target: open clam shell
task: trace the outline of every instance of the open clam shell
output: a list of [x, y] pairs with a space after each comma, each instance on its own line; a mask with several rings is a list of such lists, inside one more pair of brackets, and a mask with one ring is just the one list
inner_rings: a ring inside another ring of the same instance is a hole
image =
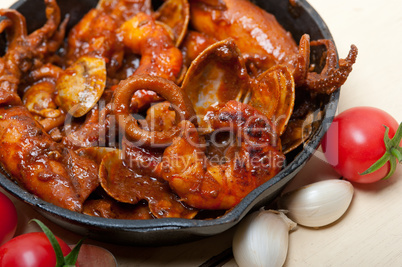
[[190, 18], [190, 8], [189, 4], [187, 0], [166, 0], [162, 5], [155, 13], [155, 18], [159, 21], [165, 24], [171, 28], [174, 36], [175, 42], [176, 47], [180, 46], [186, 34]]
[[312, 111], [308, 112], [305, 116], [298, 118], [294, 118], [290, 119], [289, 123], [285, 131], [281, 137], [282, 143], [282, 148], [284, 155], [294, 150], [298, 147], [303, 144], [306, 146], [309, 139], [315, 130], [318, 128], [324, 114], [320, 109], [316, 111]]
[[281, 136], [285, 130], [293, 110], [295, 99], [295, 85], [292, 73], [286, 66], [280, 65], [276, 65], [260, 75], [257, 79], [255, 85], [250, 90], [247, 102], [261, 112], [268, 118], [274, 121], [276, 126], [276, 132]]
[[104, 59], [95, 57], [84, 56], [80, 58], [63, 72], [57, 82], [56, 87], [57, 96], [56, 97], [56, 103], [73, 116], [76, 117], [80, 117], [86, 114], [94, 107], [101, 97], [106, 85], [106, 63]]
[[192, 62], [184, 79], [182, 86], [182, 90], [188, 95], [196, 113], [201, 132], [211, 132], [212, 130], [203, 118], [207, 114], [207, 110], [211, 105], [215, 105], [225, 103], [230, 100], [240, 100], [250, 86], [251, 81], [247, 73], [243, 60], [235, 43], [232, 39], [226, 39], [210, 46], [206, 49]]
[[99, 172], [100, 182], [102, 187], [111, 197], [120, 202], [132, 204], [136, 204], [141, 200], [146, 200], [152, 213], [156, 218], [173, 217], [187, 218], [191, 219], [197, 214], [196, 210], [185, 206], [181, 203], [176, 195], [172, 193], [168, 184], [160, 181], [158, 179], [142, 174], [138, 171], [128, 168], [121, 158], [123, 155], [120, 150], [116, 150], [109, 153], [104, 156], [100, 166]]

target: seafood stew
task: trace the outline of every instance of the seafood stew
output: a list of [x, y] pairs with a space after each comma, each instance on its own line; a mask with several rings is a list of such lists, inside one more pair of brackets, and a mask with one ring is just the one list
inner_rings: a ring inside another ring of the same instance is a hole
[[[17, 45], [15, 51], [27, 57], [12, 63], [20, 67], [20, 71], [9, 71], [13, 81], [2, 95], [2, 127], [8, 135], [1, 136], [11, 146], [2, 157], [2, 165], [11, 177], [26, 188], [41, 188], [35, 194], [46, 201], [73, 211], [113, 219], [190, 218], [223, 218], [238, 208], [239, 204], [248, 194], [291, 165], [293, 157], [300, 154], [303, 142], [317, 134], [319, 123], [312, 123], [307, 136], [300, 136], [300, 124], [314, 116], [326, 117], [322, 104], [337, 95], [336, 89], [345, 81], [338, 79], [349, 73], [358, 51], [353, 45], [348, 57], [337, 64], [335, 46], [329, 41], [311, 41], [303, 34], [299, 49], [293, 40], [284, 56], [275, 57], [254, 47], [249, 51], [224, 33], [215, 34], [198, 28], [195, 17], [222, 10], [222, 0], [214, 4], [190, 0], [188, 13], [190, 26], [184, 26], [167, 16], [164, 10], [175, 6], [185, 7], [187, 1], [167, 1], [155, 11], [150, 11], [150, 2], [144, 0], [138, 11], [117, 12], [124, 1], [102, 1], [68, 32], [65, 43], [60, 41], [67, 24], [55, 14], [46, 23], [46, 27], [25, 36], [31, 46], [40, 45], [45, 48], [38, 54]], [[310, 43], [312, 47], [328, 47], [327, 63], [320, 74], [310, 71]], [[13, 151], [20, 151], [29, 166], [25, 171], [14, 166]], [[88, 38], [92, 22], [100, 29], [101, 35]], [[230, 16], [232, 1], [226, 1], [226, 8], [220, 16]], [[57, 189], [55, 184], [67, 184], [74, 192]], [[11, 40], [8, 36], [8, 47], [4, 59], [13, 53]], [[48, 10], [57, 10], [54, 1], [47, 1]], [[113, 22], [105, 25], [103, 15]], [[171, 29], [185, 29], [185, 35]], [[236, 27], [230, 31], [248, 32]], [[21, 140], [26, 140], [27, 146], [19, 146]], [[242, 5], [249, 5], [249, 1], [237, 1]], [[50, 186], [38, 187], [44, 181]], [[167, 65], [163, 58], [171, 59]], [[56, 193], [62, 198], [55, 200]], [[3, 23], [5, 28], [12, 27]]]

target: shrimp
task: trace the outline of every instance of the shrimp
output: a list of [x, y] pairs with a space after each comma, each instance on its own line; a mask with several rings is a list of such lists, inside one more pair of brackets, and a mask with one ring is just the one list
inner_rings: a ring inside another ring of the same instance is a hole
[[133, 1], [127, 0], [100, 0], [96, 8], [101, 11], [105, 13], [110, 14], [117, 22], [120, 25], [134, 16], [140, 12], [143, 12], [149, 14], [151, 13], [152, 7], [151, 0], [137, 0]]
[[189, 31], [185, 37], [181, 46], [181, 50], [183, 55], [184, 66], [189, 67], [190, 65], [197, 57], [199, 55], [208, 47], [213, 44], [217, 42], [217, 40], [202, 33], [201, 33], [194, 31]]
[[181, 123], [185, 130], [183, 135], [174, 139], [173, 144], [165, 149], [161, 163], [156, 168], [160, 177], [167, 181], [172, 189], [186, 204], [199, 209], [230, 209], [240, 202], [247, 194], [277, 174], [282, 167], [284, 160], [279, 140], [274, 131], [270, 121], [255, 109], [248, 105], [232, 100], [214, 111], [214, 115], [210, 118], [212, 127], [216, 130], [226, 131], [231, 130], [235, 132], [240, 143], [227, 150], [224, 158], [216, 162], [206, 157], [205, 148], [194, 125], [187, 121]]

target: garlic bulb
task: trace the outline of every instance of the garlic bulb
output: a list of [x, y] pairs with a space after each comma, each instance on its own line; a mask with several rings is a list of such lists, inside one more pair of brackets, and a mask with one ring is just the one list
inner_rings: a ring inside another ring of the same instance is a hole
[[285, 194], [279, 198], [278, 204], [280, 209], [283, 209], [288, 211], [287, 215], [298, 224], [310, 227], [319, 227], [327, 225], [339, 219], [347, 210], [352, 200], [354, 189], [350, 182], [343, 180], [332, 179], [318, 182], [305, 186]]
[[288, 218], [281, 212], [270, 210], [261, 210], [251, 214], [242, 221], [236, 230], [233, 240], [233, 255], [239, 267], [270, 266], [270, 267], [281, 266], [283, 265], [286, 259], [288, 248], [289, 231], [295, 228], [296, 224]]

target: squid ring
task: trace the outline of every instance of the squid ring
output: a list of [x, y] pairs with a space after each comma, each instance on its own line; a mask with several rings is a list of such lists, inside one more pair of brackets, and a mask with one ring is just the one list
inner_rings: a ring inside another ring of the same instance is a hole
[[141, 128], [140, 127], [137, 120], [130, 114], [130, 107], [131, 99], [136, 91], [144, 89], [154, 91], [164, 98], [172, 104], [176, 113], [176, 124], [182, 120], [195, 120], [196, 118], [195, 112], [189, 99], [174, 82], [157, 76], [141, 75], [133, 75], [119, 84], [113, 96], [113, 111], [120, 128], [126, 134], [129, 139], [141, 142], [142, 145], [149, 146], [168, 146], [176, 135], [181, 131], [181, 127], [173, 127], [167, 131], [148, 131]]

